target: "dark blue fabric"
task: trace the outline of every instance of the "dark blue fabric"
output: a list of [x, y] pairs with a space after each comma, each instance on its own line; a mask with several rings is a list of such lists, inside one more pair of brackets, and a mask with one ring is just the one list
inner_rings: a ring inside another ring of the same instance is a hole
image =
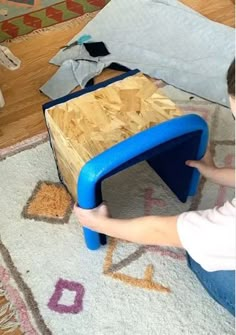
[[186, 202], [189, 195], [190, 187], [191, 182], [193, 174], [193, 169], [185, 165], [186, 160], [196, 160], [198, 152], [201, 139], [202, 131], [197, 131], [197, 132], [189, 134], [184, 135], [178, 138], [176, 138], [158, 147], [158, 151], [155, 157], [148, 160], [148, 162], [150, 165], [157, 173], [168, 186], [172, 191], [178, 198], [181, 202]]
[[[187, 134], [161, 144], [155, 148], [145, 152], [115, 169], [103, 177], [105, 179], [138, 163], [146, 160], [178, 198], [181, 202], [186, 202], [189, 195], [189, 191], [193, 173], [193, 169], [185, 165], [186, 160], [196, 160], [202, 133], [201, 131], [197, 131], [191, 134]], [[97, 197], [98, 201], [97, 205], [99, 205], [101, 200], [100, 197], [100, 188], [98, 188]]]
[[65, 96], [47, 103], [42, 106], [44, 113], [45, 111], [45, 110], [62, 103], [67, 102], [67, 101], [72, 99], [94, 91], [101, 88], [105, 87], [111, 84], [124, 79], [128, 77], [132, 76], [140, 72], [139, 70], [133, 70], [129, 72], [128, 72], [116, 77], [103, 82], [89, 87]]
[[208, 272], [205, 270], [187, 254], [188, 264], [189, 266], [203, 286], [207, 291], [211, 297], [226, 309], [233, 315], [235, 316], [235, 271], [222, 271]]

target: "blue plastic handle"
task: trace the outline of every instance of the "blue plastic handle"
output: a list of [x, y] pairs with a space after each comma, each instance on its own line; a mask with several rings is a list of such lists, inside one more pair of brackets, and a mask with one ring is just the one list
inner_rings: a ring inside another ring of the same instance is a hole
[[[179, 117], [169, 120], [137, 134], [115, 145], [94, 158], [85, 164], [80, 173], [77, 184], [78, 204], [81, 208], [88, 209], [92, 209], [101, 204], [102, 200], [101, 184], [104, 179], [147, 158], [143, 153], [149, 153], [153, 149], [158, 150], [158, 146], [176, 138], [199, 131], [201, 132], [200, 141], [196, 158], [198, 160], [202, 158], [206, 151], [208, 143], [208, 125], [199, 115], [192, 114]], [[84, 234], [87, 247], [91, 250], [97, 250], [101, 244], [101, 235], [84, 227]], [[189, 195], [195, 195], [199, 183], [200, 175], [195, 168], [189, 190]]]

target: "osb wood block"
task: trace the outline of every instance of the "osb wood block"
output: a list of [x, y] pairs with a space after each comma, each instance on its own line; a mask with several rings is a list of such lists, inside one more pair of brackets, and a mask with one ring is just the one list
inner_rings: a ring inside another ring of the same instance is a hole
[[80, 170], [86, 162], [116, 144], [134, 135], [155, 125], [175, 117], [181, 115], [181, 111], [176, 106], [170, 99], [158, 93], [158, 89], [153, 81], [140, 73], [100, 89], [73, 99], [53, 107], [46, 111], [46, 119], [53, 146], [56, 156], [59, 169], [65, 183], [75, 198], [76, 194], [76, 184], [78, 175]]

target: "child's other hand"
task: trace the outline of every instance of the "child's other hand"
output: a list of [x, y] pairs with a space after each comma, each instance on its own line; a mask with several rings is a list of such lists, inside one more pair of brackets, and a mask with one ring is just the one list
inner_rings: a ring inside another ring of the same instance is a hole
[[80, 224], [95, 231], [99, 231], [102, 224], [103, 220], [110, 217], [109, 212], [107, 207], [104, 203], [94, 209], [90, 210], [83, 209], [75, 205], [74, 206], [74, 212]]
[[197, 168], [202, 175], [207, 178], [211, 178], [212, 176], [212, 175], [217, 168], [215, 165], [214, 161], [210, 152], [209, 147], [204, 157], [200, 161], [196, 161], [192, 160], [186, 161], [186, 165], [191, 166], [189, 167]]

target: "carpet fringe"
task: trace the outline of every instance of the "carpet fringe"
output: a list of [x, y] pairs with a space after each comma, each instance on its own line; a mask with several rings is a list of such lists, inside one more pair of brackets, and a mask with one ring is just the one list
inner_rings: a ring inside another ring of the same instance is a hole
[[20, 323], [17, 321], [16, 316], [16, 311], [12, 305], [9, 301], [6, 301], [6, 303], [2, 304], [0, 308], [0, 330], [5, 332], [3, 333], [6, 334], [12, 332], [18, 328], [20, 327]]
[[61, 23], [59, 23], [55, 25], [39, 29], [32, 32], [28, 34], [21, 36], [19, 36], [13, 39], [6, 40], [1, 44], [3, 45], [7, 45], [13, 43], [20, 43], [20, 42], [29, 40], [35, 38], [36, 35], [40, 35], [43, 33], [53, 31], [58, 31], [68, 29], [75, 27], [80, 23], [87, 20], [88, 19], [92, 19], [97, 15], [99, 11], [97, 11], [90, 13], [86, 13], [83, 15]]

